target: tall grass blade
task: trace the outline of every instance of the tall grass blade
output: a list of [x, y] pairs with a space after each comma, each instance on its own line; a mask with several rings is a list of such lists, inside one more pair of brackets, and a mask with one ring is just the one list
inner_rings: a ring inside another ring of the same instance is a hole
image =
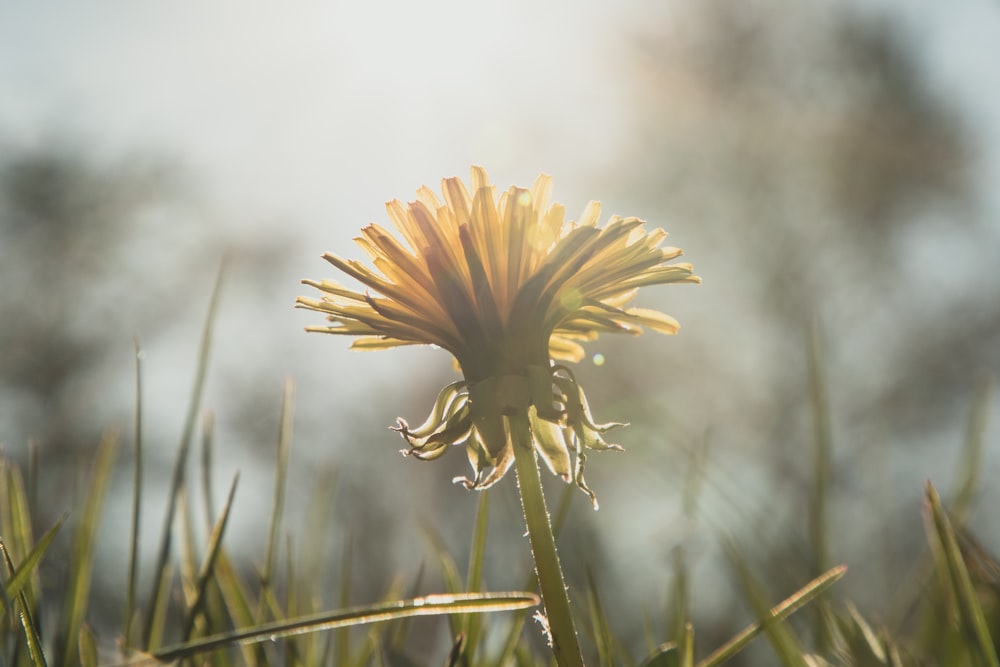
[[269, 586], [273, 576], [277, 554], [280, 529], [284, 504], [288, 465], [292, 438], [294, 406], [294, 393], [295, 387], [292, 379], [286, 379], [283, 386], [277, 454], [275, 469], [275, 483], [270, 522], [263, 575], [263, 586]]
[[214, 413], [210, 410], [206, 410], [202, 417], [202, 427], [200, 467], [201, 471], [201, 487], [206, 526], [212, 526], [217, 515], [215, 507], [213, 477], [214, 468], [213, 464], [215, 425]]
[[[847, 570], [846, 566], [841, 565], [833, 568], [810, 582], [780, 603], [769, 610], [767, 614], [767, 624], [781, 623], [792, 614], [827, 591], [834, 583], [844, 576]], [[733, 657], [764, 631], [764, 622], [754, 622], [704, 659], [697, 663], [697, 667], [714, 667]]]
[[[150, 612], [148, 617], [149, 639], [149, 646], [160, 646], [165, 629], [169, 599], [168, 595], [162, 595], [150, 603]], [[173, 578], [173, 566], [167, 562], [155, 575], [163, 580], [159, 584], [165, 592]]]
[[[345, 537], [342, 548], [339, 587], [339, 608], [347, 608], [351, 606], [353, 562], [353, 538], [349, 532]], [[335, 652], [337, 665], [344, 665], [349, 664], [351, 648], [351, 636], [348, 627], [336, 632]]]
[[690, 622], [685, 625], [682, 645], [681, 648], [681, 667], [694, 667], [694, 631], [693, 626]]
[[681, 652], [679, 646], [674, 642], [668, 642], [657, 647], [649, 657], [641, 663], [641, 667], [681, 667], [682, 663]]
[[28, 456], [26, 498], [28, 508], [35, 508], [39, 507], [38, 503], [39, 477], [39, 448], [37, 442], [30, 440], [27, 448]]
[[197, 596], [197, 589], [196, 585], [200, 560], [197, 549], [198, 539], [188, 492], [185, 486], [181, 491], [178, 503], [178, 524], [181, 530], [180, 559], [180, 574], [181, 592], [186, 608], [190, 608], [194, 603]]
[[[470, 553], [469, 564], [466, 585], [466, 591], [471, 592], [481, 591], [483, 586], [483, 572], [486, 549], [489, 509], [489, 489], [478, 494], [477, 507]], [[464, 640], [459, 647], [465, 651], [466, 660], [467, 664], [476, 664], [476, 654], [482, 630], [482, 617], [478, 615], [471, 615], [463, 618]]]
[[[48, 667], [42, 648], [42, 643], [37, 626], [32, 616], [31, 605], [23, 589], [17, 596], [19, 610], [18, 614], [24, 633], [29, 657], [34, 667]], [[0, 539], [0, 553], [3, 557], [8, 574], [12, 576], [14, 571], [12, 560], [4, 543]]]
[[308, 583], [308, 591], [315, 597], [316, 589], [323, 590], [326, 577], [330, 570], [328, 554], [331, 536], [336, 531], [331, 531], [330, 527], [334, 522], [335, 499], [338, 482], [337, 474], [332, 470], [321, 470], [311, 495], [303, 525], [303, 542], [300, 551], [302, 563], [300, 569], [304, 581]]
[[138, 578], [139, 538], [141, 526], [141, 505], [143, 482], [143, 445], [142, 380], [142, 365], [143, 353], [139, 338], [134, 338], [135, 360], [135, 395], [133, 485], [129, 555], [122, 636], [124, 650], [128, 652], [133, 643], [133, 623], [135, 619], [135, 604]]
[[[443, 537], [437, 529], [429, 523], [423, 523], [422, 531], [429, 544], [439, 568], [444, 584], [444, 589], [449, 593], [458, 593], [462, 591], [464, 584], [458, 567], [447, 547]], [[466, 626], [465, 618], [449, 615], [448, 620], [451, 636], [456, 637], [461, 634]]]
[[835, 629], [838, 633], [836, 641], [841, 648], [842, 654], [850, 660], [850, 664], [863, 665], [888, 665], [890, 659], [886, 644], [864, 618], [853, 604], [848, 601], [846, 615], [837, 614]]
[[[190, 447], [201, 403], [213, 335], [215, 318], [218, 308], [226, 261], [222, 261], [211, 296], [201, 339], [194, 382], [176, 461], [172, 476], [171, 487], [159, 548], [153, 571], [154, 582], [149, 604], [155, 608], [162, 604], [169, 581], [164, 575], [171, 550], [173, 525], [178, 495], [184, 484], [186, 466]], [[147, 626], [143, 636], [143, 644], [147, 649], [153, 646], [152, 642], [154, 631], [152, 621]]]
[[361, 625], [412, 617], [464, 613], [488, 613], [523, 609], [537, 606], [541, 602], [537, 595], [525, 592], [498, 592], [473, 594], [431, 595], [411, 599], [386, 602], [267, 623], [255, 627], [224, 633], [161, 649], [153, 653], [156, 659], [162, 661], [172, 661], [191, 657], [212, 650], [237, 644], [270, 641], [317, 631]]
[[610, 627], [604, 605], [602, 601], [597, 583], [592, 571], [588, 568], [586, 573], [588, 582], [587, 600], [591, 625], [592, 636], [598, 655], [598, 661], [600, 665], [610, 666], [614, 664], [613, 660], [614, 646], [613, 634]]
[[646, 660], [641, 663], [641, 667], [694, 667], [694, 631], [691, 623], [686, 623], [680, 637], [679, 642], [669, 642], [658, 647]]
[[[256, 604], [252, 599], [243, 582], [237, 574], [226, 552], [222, 550], [217, 557], [215, 567], [215, 578], [217, 582], [233, 626], [238, 627], [251, 627], [256, 623], [253, 610]], [[266, 664], [266, 657], [262, 646], [258, 645], [241, 646], [241, 650], [245, 663], [252, 667], [258, 664]]]
[[676, 642], [680, 642], [690, 621], [690, 585], [685, 553], [683, 546], [677, 546], [672, 555], [674, 570], [672, 580], [668, 627], [667, 637]]
[[[2, 460], [0, 464], [3, 470], [3, 477], [0, 481], [3, 485], [3, 492], [0, 496], [0, 528], [13, 561], [22, 561], [32, 548], [34, 544], [31, 515], [31, 508], [20, 468], [10, 461]], [[33, 597], [34, 591], [29, 591], [29, 599]]]
[[[284, 613], [282, 618], [299, 616], [313, 611], [312, 609], [306, 610], [301, 609], [297, 588], [291, 583], [296, 581], [295, 560], [295, 553], [291, 537], [286, 535], [286, 543], [285, 552], [287, 556], [285, 564], [285, 596]], [[312, 653], [317, 639], [315, 634], [310, 634], [301, 639], [305, 641], [291, 640], [284, 643], [287, 651], [286, 664], [314, 664], [306, 656]], [[298, 650], [302, 647], [303, 651]]]
[[55, 645], [57, 662], [67, 667], [78, 662], [78, 636], [88, 604], [96, 539], [103, 502], [109, 483], [117, 447], [117, 434], [110, 433], [105, 436], [98, 449], [96, 459], [73, 542], [70, 560], [69, 580], [66, 591], [63, 611]]
[[[350, 664], [359, 665], [384, 665], [390, 667], [395, 663], [386, 661], [386, 641], [384, 636], [387, 624], [379, 623], [366, 627], [366, 640], [359, 648], [357, 653], [353, 656]], [[399, 599], [406, 585], [403, 574], [397, 574], [392, 581], [382, 599], [383, 603], [395, 601]], [[415, 582], [409, 586], [410, 591], [416, 589], [422, 576], [422, 568]], [[408, 621], [409, 616], [392, 625], [397, 626]], [[454, 616], [449, 615], [449, 620]], [[389, 650], [393, 649], [390, 644]]]
[[[392, 624], [388, 636], [382, 643], [395, 653], [402, 651], [411, 626], [412, 619], [407, 618]], [[405, 597], [412, 598], [417, 597], [417, 593], [422, 589], [425, 571], [422, 563], [416, 575], [407, 589]], [[402, 587], [392, 586], [383, 600], [394, 600], [402, 596]], [[459, 615], [449, 615], [448, 618], [450, 627], [454, 628], [453, 619], [466, 617]]]
[[969, 649], [975, 649], [982, 660], [991, 667], [1000, 667], [1000, 662], [986, 620], [960, 549], [956, 535], [935, 488], [928, 481], [926, 489], [926, 522], [929, 539], [949, 587], [957, 606], [959, 623], [964, 635], [971, 639]]
[[992, 400], [994, 382], [992, 376], [986, 374], [977, 381], [967, 426], [962, 458], [953, 493], [950, 514], [959, 525], [963, 524], [971, 505], [980, 475]]
[[[810, 395], [813, 408], [815, 453], [809, 527], [813, 564], [811, 574], [817, 575], [829, 569], [828, 503], [830, 485], [833, 442], [829, 397], [827, 387], [824, 346], [818, 322], [814, 321], [809, 332], [808, 355]], [[826, 620], [825, 605], [823, 601], [819, 601], [816, 608], [814, 628], [816, 648], [819, 653], [825, 653], [830, 643], [829, 628]]]
[[[446, 663], [446, 667], [458, 667], [463, 656], [465, 648], [466, 639], [464, 635], [460, 635], [454, 642]], [[466, 662], [471, 664], [471, 659]]]
[[82, 667], [98, 667], [99, 663], [99, 655], [96, 638], [93, 632], [89, 626], [85, 625], [80, 629], [78, 641], [79, 663]]
[[191, 636], [195, 623], [205, 604], [208, 588], [221, 547], [223, 537], [228, 521], [239, 479], [238, 472], [232, 482], [222, 514], [214, 526], [207, 545], [205, 557], [198, 573], [196, 587], [196, 596], [186, 618], [182, 635], [182, 641], [187, 641]]
[[6, 605], [11, 598], [17, 597], [31, 580], [36, 571], [36, 567], [65, 521], [65, 516], [57, 521], [42, 537], [30, 552], [23, 558], [4, 585], [4, 601]]
[[47, 532], [37, 544], [33, 543], [29, 498], [19, 467], [6, 459], [0, 458], [0, 535], [12, 562], [17, 561], [18, 565], [4, 582], [0, 582], [0, 599], [6, 612], [11, 612], [22, 589], [30, 609], [35, 609], [38, 588], [37, 565], [65, 519], [65, 515]]
[[726, 549], [728, 558], [735, 571], [745, 597], [762, 626], [763, 630], [782, 664], [786, 667], [806, 667], [803, 652], [790, 629], [781, 623], [773, 622], [767, 598], [760, 583], [751, 571], [748, 565], [733, 545], [729, 544]]
[[704, 485], [709, 457], [711, 437], [707, 432], [703, 438], [690, 449], [689, 460], [689, 468], [684, 480], [682, 499], [682, 508], [684, 516], [690, 520], [694, 520], [698, 506], [698, 500]]
[[[963, 538], [964, 533], [961, 529], [970, 508], [978, 483], [985, 441], [994, 381], [991, 375], [983, 375], [977, 383], [974, 392], [959, 469], [952, 492], [954, 510], [951, 514], [958, 525], [959, 540]], [[945, 584], [937, 589], [927, 585], [934, 574], [942, 575], [942, 567], [934, 568], [934, 564], [926, 559], [922, 559], [912, 567], [913, 571], [903, 580], [919, 582], [903, 590], [908, 594], [898, 603], [900, 620], [894, 625], [903, 626], [908, 618], [915, 614], [921, 606], [931, 612], [924, 615], [923, 622], [924, 626], [919, 635], [925, 650], [941, 639], [946, 627], [939, 622], [939, 615], [935, 613], [938, 607], [951, 602], [946, 598], [939, 597], [952, 587], [947, 584], [948, 576], [943, 577]], [[934, 548], [934, 539], [930, 546]], [[931, 598], [929, 602], [923, 596]]]

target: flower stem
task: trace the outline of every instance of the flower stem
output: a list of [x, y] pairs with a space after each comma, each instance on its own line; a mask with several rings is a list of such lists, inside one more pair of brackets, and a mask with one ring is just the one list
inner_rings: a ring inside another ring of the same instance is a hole
[[582, 655], [570, 610], [569, 601], [542, 488], [540, 476], [527, 415], [516, 415], [508, 417], [520, 494], [536, 571], [548, 625], [552, 649], [559, 667], [583, 667]]

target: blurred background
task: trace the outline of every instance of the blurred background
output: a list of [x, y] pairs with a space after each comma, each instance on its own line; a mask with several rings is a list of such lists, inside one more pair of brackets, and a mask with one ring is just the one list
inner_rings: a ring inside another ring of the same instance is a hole
[[[369, 221], [388, 222], [381, 204], [482, 163], [501, 189], [552, 173], [556, 197], [574, 218], [591, 198], [603, 201], [605, 214], [636, 215], [667, 229], [705, 284], [647, 289], [640, 303], [672, 313], [684, 326], [677, 338], [600, 339], [577, 371], [598, 419], [631, 422], [616, 437], [628, 452], [590, 457], [587, 477], [602, 502], [597, 514], [578, 492], [560, 545], [573, 590], [594, 570], [620, 638], [642, 652], [645, 615], [661, 620], [676, 555], [688, 563], [700, 653], [749, 621], [718, 547], [728, 537], [747, 550], [776, 601], [812, 578], [807, 504], [815, 484], [815, 402], [810, 399], [809, 340], [824, 364], [832, 447], [829, 562], [852, 567], [836, 591], [882, 622], [900, 611], [891, 593], [924, 547], [919, 500], [927, 478], [947, 493], [957, 477], [975, 388], [1000, 367], [1000, 3], [983, 0], [946, 3], [680, 0], [610, 3], [314, 2], [285, 7], [185, 0], [170, 3], [2, 4], [0, 21], [0, 444], [22, 461], [35, 443], [44, 526], [71, 508], [102, 431], [113, 426], [130, 446], [135, 402], [135, 339], [141, 340], [147, 476], [145, 547], [152, 556], [194, 377], [201, 329], [220, 262], [227, 258], [203, 407], [214, 415], [214, 482], [220, 495], [237, 469], [242, 474], [228, 542], [249, 563], [262, 561], [283, 381], [297, 384], [288, 519], [294, 527], [330, 489], [334, 511], [324, 536], [333, 560], [353, 554], [354, 600], [376, 600], [397, 574], [429, 569], [422, 592], [438, 591], [427, 531], [437, 532], [464, 568], [477, 497], [448, 481], [469, 466], [459, 451], [429, 465], [400, 457], [401, 440], [387, 429], [398, 415], [419, 423], [453, 372], [446, 353], [428, 349], [351, 353], [346, 339], [302, 333], [321, 316], [291, 308], [302, 278], [333, 277], [322, 251], [363, 258], [350, 239]], [[496, 590], [521, 587], [531, 565], [512, 478], [492, 491], [487, 585]], [[115, 624], [128, 536], [131, 451], [123, 446], [106, 532], [95, 594]], [[1000, 532], [988, 509], [999, 504], [997, 428], [989, 425], [972, 527], [989, 549], [1000, 552]], [[549, 504], [557, 504], [563, 486], [552, 479]]]

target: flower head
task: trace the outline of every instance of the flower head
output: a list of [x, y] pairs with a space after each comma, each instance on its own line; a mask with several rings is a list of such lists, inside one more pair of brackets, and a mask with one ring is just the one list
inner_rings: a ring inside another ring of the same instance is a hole
[[379, 225], [370, 223], [355, 240], [368, 255], [375, 268], [331, 254], [323, 255], [327, 261], [368, 288], [363, 294], [331, 281], [302, 281], [324, 293], [318, 298], [298, 297], [297, 306], [328, 314], [329, 325], [308, 327], [309, 331], [356, 336], [352, 349], [380, 349], [413, 344], [433, 344], [451, 352], [465, 379], [443, 388], [426, 423], [413, 429], [400, 418], [397, 429], [410, 446], [406, 453], [423, 460], [439, 457], [450, 445], [465, 445], [476, 475], [463, 483], [472, 488], [485, 488], [500, 480], [514, 459], [505, 418], [527, 414], [536, 450], [554, 473], [590, 492], [583, 480], [584, 449], [619, 448], [604, 441], [601, 435], [615, 424], [597, 424], [591, 416], [584, 393], [563, 361], [579, 362], [584, 353], [580, 343], [595, 339], [599, 333], [640, 333], [644, 327], [671, 335], [680, 327], [668, 314], [628, 306], [642, 285], [701, 282], [688, 263], [667, 263], [683, 254], [678, 248], [660, 246], [667, 235], [661, 228], [646, 232], [643, 220], [613, 216], [604, 227], [598, 227], [600, 203], [590, 202], [578, 222], [565, 222], [563, 206], [550, 203], [551, 177], [541, 174], [530, 189], [512, 187], [499, 196], [482, 167], [471, 168], [471, 192], [458, 177], [442, 180], [442, 202], [427, 186], [406, 206], [394, 199], [385, 209], [405, 244]]

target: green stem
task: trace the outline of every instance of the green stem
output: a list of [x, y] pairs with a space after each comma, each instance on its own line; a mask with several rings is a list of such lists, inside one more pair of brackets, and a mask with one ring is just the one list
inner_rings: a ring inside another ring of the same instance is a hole
[[583, 667], [582, 655], [570, 610], [569, 601], [547, 509], [545, 503], [529, 422], [526, 415], [516, 415], [508, 418], [521, 499], [538, 580], [548, 624], [552, 648], [559, 667]]

